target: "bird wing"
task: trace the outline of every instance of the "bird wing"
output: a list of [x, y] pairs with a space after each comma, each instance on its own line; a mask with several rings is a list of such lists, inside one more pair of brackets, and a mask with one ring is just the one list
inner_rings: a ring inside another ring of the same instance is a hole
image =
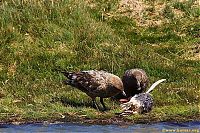
[[81, 72], [84, 73], [85, 77], [87, 82], [84, 83], [84, 87], [88, 89], [87, 90], [91, 92], [92, 91], [98, 90], [104, 88], [106, 88], [107, 84], [107, 81], [106, 72], [102, 71], [96, 71], [93, 70], [89, 71], [85, 71]]
[[67, 82], [68, 84], [77, 88], [85, 92], [91, 92], [100, 88], [102, 88], [106, 86], [106, 80], [105, 76], [104, 76], [106, 72], [102, 71], [89, 70], [89, 71], [73, 72], [68, 72], [68, 75], [64, 75], [69, 79]]

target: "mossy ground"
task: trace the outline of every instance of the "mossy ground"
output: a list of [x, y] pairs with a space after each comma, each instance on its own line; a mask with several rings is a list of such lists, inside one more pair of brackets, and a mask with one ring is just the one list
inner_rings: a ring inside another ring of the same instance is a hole
[[184, 120], [191, 118], [199, 118], [200, 100], [200, 7], [199, 2], [194, 0], [184, 1], [168, 1], [164, 0], [144, 1], [131, 4], [141, 8], [135, 10], [128, 4], [124, 4], [123, 1], [73, 0], [30, 1], [22, 0], [8, 0], [0, 2], [0, 106], [0, 118], [1, 122], [15, 121], [38, 121], [55, 120], [71, 118], [83, 118], [84, 120], [109, 119], [116, 117], [115, 113], [121, 112], [120, 108], [118, 103], [109, 99], [105, 100], [106, 105], [111, 110], [104, 112], [99, 112], [91, 107], [91, 99], [85, 94], [78, 90], [62, 84], [64, 76], [55, 70], [57, 69], [73, 71], [96, 69], [97, 70], [105, 70], [121, 77], [125, 70], [133, 68], [141, 68], [145, 70], [149, 76], [151, 84], [157, 80], [162, 78], [166, 78], [167, 82], [160, 84], [152, 93], [154, 100], [154, 109], [149, 114], [130, 116], [122, 119], [138, 121], [147, 118], [151, 121], [158, 120], [162, 121], [177, 118]]

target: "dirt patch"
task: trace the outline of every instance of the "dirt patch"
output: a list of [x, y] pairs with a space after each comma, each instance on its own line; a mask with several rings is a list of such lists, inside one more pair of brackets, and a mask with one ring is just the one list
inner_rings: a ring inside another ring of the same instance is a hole
[[185, 53], [182, 57], [189, 60], [199, 61], [200, 59], [200, 43], [197, 43], [193, 45], [188, 48], [187, 52], [185, 52]]
[[168, 3], [160, 1], [156, 1], [148, 3], [146, 2], [148, 1], [140, 0], [121, 0], [119, 3], [117, 11], [110, 16], [120, 15], [135, 19], [137, 25], [140, 26], [148, 26], [146, 27], [153, 26], [158, 26], [169, 22], [170, 20], [169, 18], [165, 16], [165, 10], [168, 14], [173, 15], [177, 18], [181, 17], [185, 14], [181, 10], [175, 9]]
[[121, 14], [129, 17], [135, 19], [136, 22], [138, 26], [150, 26], [161, 25], [163, 22], [163, 17], [162, 19], [160, 18], [162, 10], [165, 8], [165, 3], [158, 3], [148, 4], [144, 2], [146, 1], [140, 0], [122, 0], [119, 2], [119, 6], [118, 10]]
[[143, 26], [144, 24], [145, 26], [145, 21], [143, 17], [144, 13], [144, 12], [149, 6], [145, 4], [142, 0], [121, 0], [119, 3], [119, 4], [117, 12], [118, 13], [124, 16], [129, 16], [127, 17], [134, 18], [136, 21], [137, 25]]

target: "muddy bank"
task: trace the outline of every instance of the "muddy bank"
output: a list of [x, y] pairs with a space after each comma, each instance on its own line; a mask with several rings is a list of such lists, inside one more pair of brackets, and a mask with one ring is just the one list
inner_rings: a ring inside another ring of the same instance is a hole
[[22, 124], [41, 123], [45, 124], [56, 123], [67, 123], [65, 122], [76, 123], [85, 124], [106, 125], [111, 124], [124, 126], [134, 124], [151, 124], [159, 122], [176, 122], [178, 123], [192, 121], [200, 121], [200, 115], [186, 116], [169, 116], [161, 118], [162, 117], [154, 117], [146, 115], [144, 117], [133, 119], [129, 119], [125, 117], [113, 116], [115, 117], [109, 118], [91, 119], [92, 118], [81, 117], [75, 116], [65, 115], [65, 118], [47, 118], [41, 119], [43, 118], [37, 119], [27, 119], [18, 117], [14, 117], [9, 119], [5, 119], [0, 121], [0, 124], [13, 124], [18, 125]]

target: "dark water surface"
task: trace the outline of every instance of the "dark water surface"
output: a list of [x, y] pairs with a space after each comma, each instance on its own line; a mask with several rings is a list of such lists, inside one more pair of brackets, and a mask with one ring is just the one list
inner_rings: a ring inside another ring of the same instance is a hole
[[196, 133], [200, 132], [200, 121], [194, 121], [196, 122], [178, 123], [164, 122], [153, 124], [136, 124], [127, 126], [111, 125], [93, 125], [75, 124], [71, 123], [51, 124], [26, 124], [18, 125], [6, 124], [0, 125], [0, 133], [33, 133], [31, 132], [40, 133], [48, 132], [51, 133], [67, 133], [82, 132], [87, 133], [85, 132], [98, 133], [122, 133], [126, 132], [131, 133], [150, 133], [148, 132], [159, 133], [161, 132], [166, 133], [176, 132], [183, 133]]

